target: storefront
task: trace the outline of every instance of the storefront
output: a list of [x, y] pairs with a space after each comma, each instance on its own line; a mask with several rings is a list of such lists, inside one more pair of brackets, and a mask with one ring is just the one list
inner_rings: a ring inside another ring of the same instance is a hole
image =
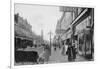
[[89, 16], [79, 24], [76, 26], [77, 34], [78, 38], [77, 36], [78, 40], [77, 41], [78, 52], [79, 54], [84, 56], [89, 55], [93, 52], [91, 51], [93, 46], [92, 44], [94, 42], [92, 41], [93, 39], [92, 40], [93, 35], [91, 34], [94, 34], [90, 32], [91, 30], [92, 29], [88, 27], [91, 27], [90, 18], [90, 16]]
[[27, 46], [31, 46], [32, 47], [33, 46], [33, 42], [32, 33], [29, 33], [31, 32], [24, 29], [21, 28], [21, 26], [20, 28], [18, 24], [15, 24], [14, 28], [14, 32], [15, 46], [15, 50], [20, 49], [18, 48], [23, 48], [23, 49], [27, 47]]

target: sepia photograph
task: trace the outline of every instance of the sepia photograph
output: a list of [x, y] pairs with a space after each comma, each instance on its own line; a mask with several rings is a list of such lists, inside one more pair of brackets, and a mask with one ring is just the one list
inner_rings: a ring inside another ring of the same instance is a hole
[[79, 62], [83, 62], [94, 61], [94, 8], [88, 7], [67, 6], [49, 5], [30, 4], [22, 3], [15, 3], [14, 6], [14, 46], [14, 66], [27, 65], [34, 65], [43, 64], [60, 63]]

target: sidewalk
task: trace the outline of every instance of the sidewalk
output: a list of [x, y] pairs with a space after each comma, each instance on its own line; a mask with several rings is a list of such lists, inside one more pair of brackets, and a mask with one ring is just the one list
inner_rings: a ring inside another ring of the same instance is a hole
[[85, 58], [79, 55], [77, 55], [75, 60], [76, 62], [79, 61], [87, 61]]
[[[57, 50], [55, 52], [53, 48], [52, 47], [51, 55], [48, 63], [56, 63], [69, 62], [68, 59], [68, 55], [65, 55], [65, 56], [61, 54], [62, 49], [57, 48]], [[77, 55], [75, 61], [75, 62], [80, 61], [87, 61], [84, 57]]]

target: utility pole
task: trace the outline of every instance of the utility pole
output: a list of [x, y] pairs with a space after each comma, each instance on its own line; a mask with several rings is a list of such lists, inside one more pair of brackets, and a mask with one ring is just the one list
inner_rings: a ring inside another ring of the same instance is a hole
[[42, 40], [41, 38], [41, 43], [43, 43], [44, 42], [43, 37], [43, 24], [41, 24], [41, 36]]
[[41, 41], [43, 44], [43, 30], [41, 30], [41, 37], [42, 37]]
[[48, 34], [50, 35], [50, 56], [51, 54], [51, 35], [54, 34], [50, 31]]

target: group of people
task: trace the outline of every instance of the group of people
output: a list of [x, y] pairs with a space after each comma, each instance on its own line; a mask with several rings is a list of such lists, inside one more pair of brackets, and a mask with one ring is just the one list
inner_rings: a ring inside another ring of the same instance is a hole
[[74, 44], [73, 46], [70, 42], [65, 42], [63, 46], [63, 53], [65, 53], [65, 55], [68, 55], [68, 61], [75, 61], [77, 52], [77, 48]]

